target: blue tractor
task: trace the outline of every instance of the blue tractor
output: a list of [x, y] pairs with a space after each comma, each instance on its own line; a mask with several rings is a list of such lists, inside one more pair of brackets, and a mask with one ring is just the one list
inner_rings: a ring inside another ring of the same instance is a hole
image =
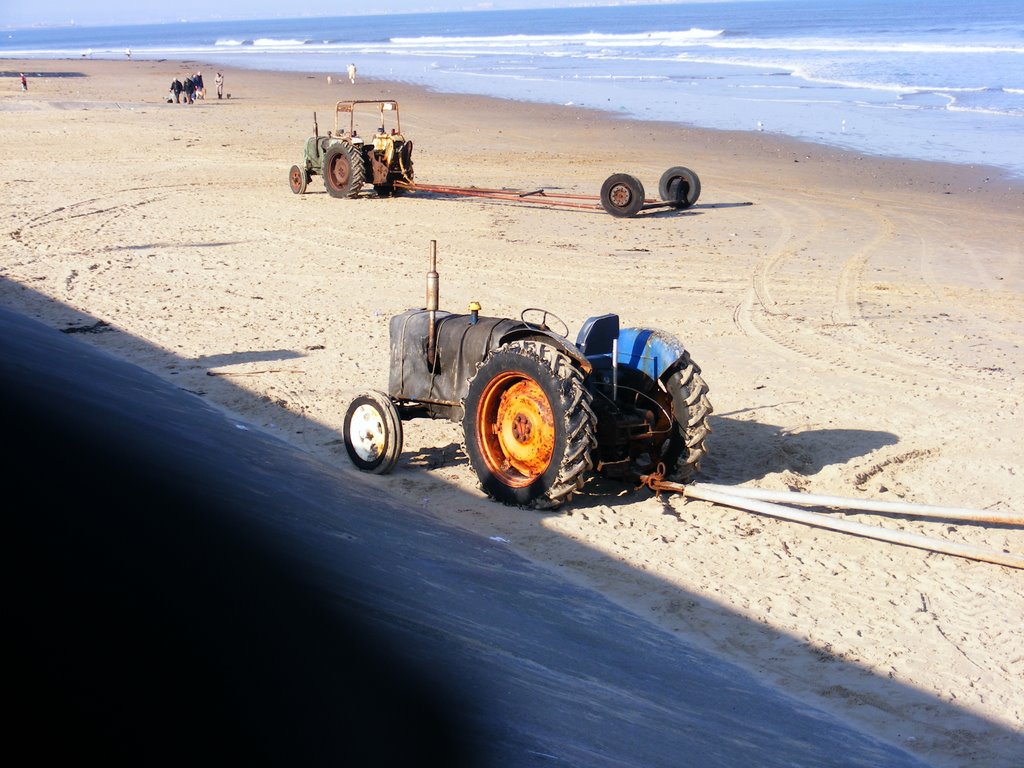
[[529, 307], [516, 319], [485, 317], [474, 301], [465, 315], [439, 310], [435, 243], [431, 243], [426, 307], [401, 313], [390, 319], [391, 362], [388, 392], [368, 391], [352, 399], [344, 420], [344, 442], [351, 461], [362, 471], [385, 474], [394, 468], [402, 451], [403, 421], [424, 417], [442, 417], [464, 425], [465, 450], [485, 492], [494, 499], [514, 506], [554, 509], [571, 500], [592, 472], [632, 482], [657, 470], [684, 483], [696, 473], [705, 454], [711, 408], [702, 374], [678, 338], [654, 329], [620, 327], [619, 316], [609, 313], [587, 319], [572, 342], [566, 324], [550, 311]]

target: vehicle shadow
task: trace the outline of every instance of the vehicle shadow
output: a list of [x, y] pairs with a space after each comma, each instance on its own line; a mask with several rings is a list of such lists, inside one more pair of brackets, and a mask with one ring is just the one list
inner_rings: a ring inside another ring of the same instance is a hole
[[[699, 726], [682, 729], [677, 722], [674, 729], [658, 734], [667, 751], [684, 749], [688, 741], [699, 745], [704, 759], [711, 760], [721, 749], [735, 757], [740, 754], [764, 765], [806, 764], [811, 765], [917, 765], [913, 760], [904, 760], [898, 751], [888, 752], [875, 744], [862, 744], [857, 736], [846, 734], [843, 727], [835, 723], [815, 730], [813, 735], [788, 735], [809, 762], [803, 763], [785, 750], [777, 736], [788, 727], [784, 722], [788, 706], [777, 701], [759, 702], [758, 698], [767, 694], [764, 688], [757, 687], [742, 674], [735, 673], [726, 686], [720, 680], [716, 695], [725, 695], [725, 687], [741, 691], [740, 699], [746, 699], [742, 711], [737, 711], [734, 722], [722, 721], [701, 736]], [[707, 479], [719, 482], [743, 482], [787, 469], [809, 474], [831, 464], [844, 462], [895, 442], [896, 436], [886, 432], [859, 430], [815, 430], [799, 433], [788, 433], [777, 426], [725, 417], [715, 417], [712, 423], [716, 438], [743, 443], [747, 460], [730, 462], [728, 450], [721, 452], [722, 458], [709, 459], [706, 468]], [[242, 512], [255, 518], [266, 518], [276, 530], [299, 524], [308, 545], [325, 547], [317, 556], [343, 557], [344, 550], [331, 549], [352, 538], [365, 539], [371, 536], [368, 528], [361, 528], [353, 535], [356, 523], [342, 514], [344, 503], [336, 508], [311, 507], [307, 518], [301, 508], [285, 505], [271, 495], [263, 496], [265, 508], [246, 507]], [[1024, 748], [1024, 736], [957, 708], [954, 703], [905, 686], [897, 681], [878, 678], [875, 682], [884, 692], [882, 697], [903, 702], [913, 710], [928, 711], [937, 723], [945, 717], [954, 717], [971, 731]], [[366, 485], [357, 473], [343, 472], [308, 457], [295, 461], [290, 474], [273, 481], [268, 487], [279, 487], [281, 495], [288, 495], [290, 483], [299, 483], [305, 474], [325, 476], [352, 490], [361, 500], [359, 526], [370, 525], [373, 519], [375, 499], [383, 506], [393, 505], [395, 501], [386, 502], [380, 484]], [[278, 360], [297, 357], [304, 353], [293, 350], [255, 350], [237, 355], [214, 355], [198, 359], [182, 359], [165, 350], [151, 346], [141, 339], [135, 339], [136, 344], [147, 349], [148, 359], [161, 360], [155, 367], [165, 371], [199, 367], [207, 368], [207, 373], [230, 360]], [[446, 445], [403, 455], [401, 462], [415, 472], [453, 464], [463, 464], [467, 461], [459, 443], [453, 441]], [[732, 614], [729, 621], [750, 624], [765, 641], [785, 653], [806, 653], [812, 661], [817, 651], [802, 640], [758, 625], [738, 614]], [[650, 492], [625, 488], [621, 484], [599, 479], [590, 484], [579, 501], [581, 510], [597, 504], [607, 505], [617, 496]], [[623, 646], [618, 645], [610, 628], [605, 628], [609, 650], [593, 647], [587, 652], [602, 657], [607, 654], [608, 664], [625, 674], [642, 663]], [[674, 599], [681, 603], [705, 602], [706, 598], [688, 593], [647, 573], [634, 569], [630, 576], [649, 592], [676, 593]], [[418, 627], [429, 627], [431, 608], [404, 602], [401, 610], [412, 611], [396, 632], [408, 642], [415, 642]], [[432, 557], [413, 555], [399, 565], [415, 581], [420, 579], [425, 586], [438, 578], [436, 561]], [[460, 691], [477, 685], [488, 691], [494, 682], [477, 670], [458, 664], [454, 670], [444, 670], [442, 676], [456, 676]], [[644, 719], [630, 711], [631, 703], [640, 710], [641, 704], [631, 694], [614, 696], [615, 706], [630, 727], [645, 735], [638, 722]], [[238, 504], [229, 495], [237, 490], [241, 494], [245, 480], [241, 476], [236, 480], [226, 476], [218, 497], [207, 501], [230, 509]], [[694, 712], [706, 706], [710, 714], [715, 711], [714, 696], [702, 703], [689, 699], [676, 689], [666, 701], [674, 701], [680, 712]], [[593, 550], [581, 542], [563, 542], [559, 545], [578, 551], [574, 556], [583, 559], [604, 558], [611, 569], [625, 568], [624, 564]], [[168, 548], [179, 547], [178, 558], [185, 563], [209, 544], [202, 542], [187, 542], [178, 537], [168, 544]], [[566, 627], [581, 620], [582, 605], [574, 602], [564, 606], [564, 613], [546, 619]], [[559, 671], [547, 690], [539, 686], [530, 689], [533, 696], [559, 698], [558, 687], [570, 685], [562, 676], [569, 673]], [[684, 641], [665, 633], [655, 633], [667, 653], [678, 647], [680, 653], [693, 654]], [[646, 689], [657, 689], [659, 676], [671, 677], [672, 671], [665, 669], [659, 672], [643, 672], [636, 684]], [[470, 592], [483, 589], [482, 570], [467, 570], [463, 587]], [[621, 733], [622, 724], [612, 726], [595, 721], [597, 726], [591, 737], [605, 739]], [[216, 378], [216, 386], [230, 389], [233, 397], [259, 397], [223, 378]], [[341, 435], [331, 432], [322, 425], [307, 423], [301, 427], [319, 435], [317, 439], [329, 438], [340, 442]], [[281, 407], [280, 421], [293, 429], [304, 420], [300, 415]], [[501, 573], [493, 572], [486, 587], [494, 591], [493, 600], [502, 600]], [[8, 358], [8, 365], [14, 365], [13, 356], [6, 351], [18, 332], [11, 328], [4, 332], [4, 352], [0, 358]], [[511, 647], [498, 653], [524, 653], [523, 647], [513, 650], [521, 638], [510, 637], [495, 642], [508, 642]], [[221, 391], [212, 388], [198, 395], [200, 399], [216, 403]], [[536, 536], [559, 539], [558, 532], [536, 525]], [[570, 653], [562, 661], [568, 671], [584, 662]], [[180, 468], [166, 468], [168, 475], [183, 482], [187, 479]], [[830, 658], [830, 664], [859, 668], [852, 660]], [[259, 476], [266, 476], [274, 467], [260, 465], [252, 468]], [[219, 530], [220, 537], [211, 537], [211, 541], [224, 545], [229, 531]], [[498, 742], [505, 746], [523, 744], [508, 735]], [[133, 703], [144, 710], [149, 693], [140, 695]], [[743, 732], [744, 736], [729, 746], [731, 729]], [[777, 750], [781, 762], [757, 758]], [[95, 341], [86, 335], [65, 338], [76, 343]], [[626, 741], [626, 746], [639, 752], [646, 748], [643, 744]], [[692, 659], [691, 665], [709, 665], [707, 658], [701, 656]], [[586, 707], [581, 699], [573, 701], [564, 714], [568, 715], [574, 707]], [[201, 672], [216, 677], [217, 670], [203, 663]], [[207, 634], [207, 642], [219, 647], [223, 641]], [[812, 750], [811, 740], [820, 739], [838, 739], [817, 743], [817, 751]], [[470, 507], [481, 500], [467, 496], [464, 504]], [[0, 279], [0, 296], [8, 291], [8, 284]], [[523, 510], [510, 510], [510, 514], [524, 515], [537, 514]], [[529, 620], [523, 616], [523, 633], [530, 632]], [[12, 290], [24, 298], [25, 289], [14, 285]], [[250, 431], [253, 440], [262, 440], [254, 426]], [[427, 534], [421, 529], [414, 534], [436, 538], [441, 534]], [[182, 425], [180, 432], [183, 439], [187, 439], [189, 431]], [[726, 709], [740, 707], [731, 698]], [[36, 302], [48, 302], [52, 300], [37, 295]], [[100, 736], [93, 734], [88, 743], [93, 745]], [[120, 392], [110, 391], [110, 397], [116, 401]], [[273, 600], [272, 605], [281, 608], [282, 600]], [[97, 318], [91, 327], [97, 327], [104, 322]], [[161, 594], [146, 597], [160, 602]], [[264, 408], [276, 408], [273, 403], [262, 403]], [[132, 690], [138, 694], [142, 689], [133, 683]], [[139, 503], [144, 510], [145, 497], [139, 497]], [[544, 703], [537, 703], [540, 711], [546, 711]], [[416, 553], [415, 540], [408, 551]], [[436, 677], [438, 670], [432, 670], [429, 679]], [[490, 724], [484, 731], [493, 731], [495, 724]], [[727, 614], [729, 609], [719, 606], [718, 610]], [[573, 600], [581, 600], [580, 595], [573, 593]], [[272, 623], [274, 618], [271, 612], [266, 619]], [[375, 620], [379, 625], [384, 621], [378, 615]], [[380, 700], [374, 699], [373, 706], [380, 706]], [[646, 624], [648, 619], [640, 616], [639, 621]], [[585, 724], [565, 725], [583, 728]], [[225, 628], [220, 624], [213, 624], [214, 628]], [[310, 658], [322, 658], [314, 652]], [[416, 731], [423, 737], [424, 728]], [[524, 761], [523, 766], [536, 763]], [[343, 584], [337, 591], [344, 593]], [[500, 695], [493, 703], [498, 706]], [[251, 639], [258, 644], [258, 636]], [[677, 657], [673, 664], [681, 664]], [[0, 311], [0, 322], [5, 319]], [[238, 486], [232, 490], [232, 481]], [[644, 765], [639, 759], [635, 765]], [[389, 594], [386, 587], [382, 595]]]

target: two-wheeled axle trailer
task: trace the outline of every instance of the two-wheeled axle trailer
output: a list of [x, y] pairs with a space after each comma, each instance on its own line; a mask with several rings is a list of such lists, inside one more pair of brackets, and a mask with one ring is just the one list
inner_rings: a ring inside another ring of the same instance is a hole
[[476, 197], [527, 204], [585, 210], [603, 210], [617, 217], [633, 217], [643, 211], [661, 208], [681, 210], [692, 207], [700, 197], [700, 182], [696, 173], [687, 168], [679, 166], [666, 170], [659, 182], [660, 200], [647, 198], [643, 185], [635, 176], [622, 173], [613, 174], [606, 179], [598, 196], [555, 192], [544, 189], [522, 190], [467, 187], [398, 182], [395, 186], [405, 191], [460, 196]]

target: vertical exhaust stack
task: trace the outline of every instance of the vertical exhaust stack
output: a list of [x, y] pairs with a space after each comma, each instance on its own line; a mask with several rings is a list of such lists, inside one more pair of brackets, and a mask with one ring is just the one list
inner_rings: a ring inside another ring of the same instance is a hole
[[426, 309], [429, 313], [428, 330], [427, 363], [429, 370], [434, 371], [436, 367], [436, 314], [439, 304], [439, 276], [436, 270], [436, 240], [430, 240], [429, 268], [426, 281]]

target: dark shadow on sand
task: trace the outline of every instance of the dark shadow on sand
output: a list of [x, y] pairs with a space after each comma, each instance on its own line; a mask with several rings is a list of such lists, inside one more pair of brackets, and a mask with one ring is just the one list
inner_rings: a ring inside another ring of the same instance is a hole
[[[10, 525], [7, 627], [15, 643], [17, 720], [11, 724], [12, 744], [52, 758], [99, 756], [106, 764], [178, 764], [197, 755], [274, 764], [414, 764], [417, 755], [443, 765], [728, 766], [919, 766], [912, 757], [768, 687], [738, 668], [685, 643], [587, 589], [577, 587], [486, 539], [457, 529], [380, 494], [353, 472], [326, 465], [281, 440], [243, 424], [165, 380], [7, 310], [0, 310], [0, 380], [5, 408], [18, 417], [6, 436], [16, 458], [9, 468]], [[768, 468], [778, 427], [730, 420], [728, 428], [761, 448]], [[928, 706], [938, 719], [957, 707], [882, 679], [881, 686]], [[413, 467], [460, 460], [454, 444], [404, 459]], [[291, 429], [324, 432], [324, 442], [341, 438], [283, 408], [279, 420]], [[861, 433], [860, 444], [886, 445], [887, 433]], [[637, 572], [653, 592], [671, 587], [653, 576]], [[759, 475], [720, 463], [717, 476]], [[196, 365], [164, 352], [166, 369]], [[849, 448], [839, 447], [816, 462], [842, 461]], [[780, 632], [774, 642], [804, 645]], [[596, 555], [579, 544], [581, 558]]]

